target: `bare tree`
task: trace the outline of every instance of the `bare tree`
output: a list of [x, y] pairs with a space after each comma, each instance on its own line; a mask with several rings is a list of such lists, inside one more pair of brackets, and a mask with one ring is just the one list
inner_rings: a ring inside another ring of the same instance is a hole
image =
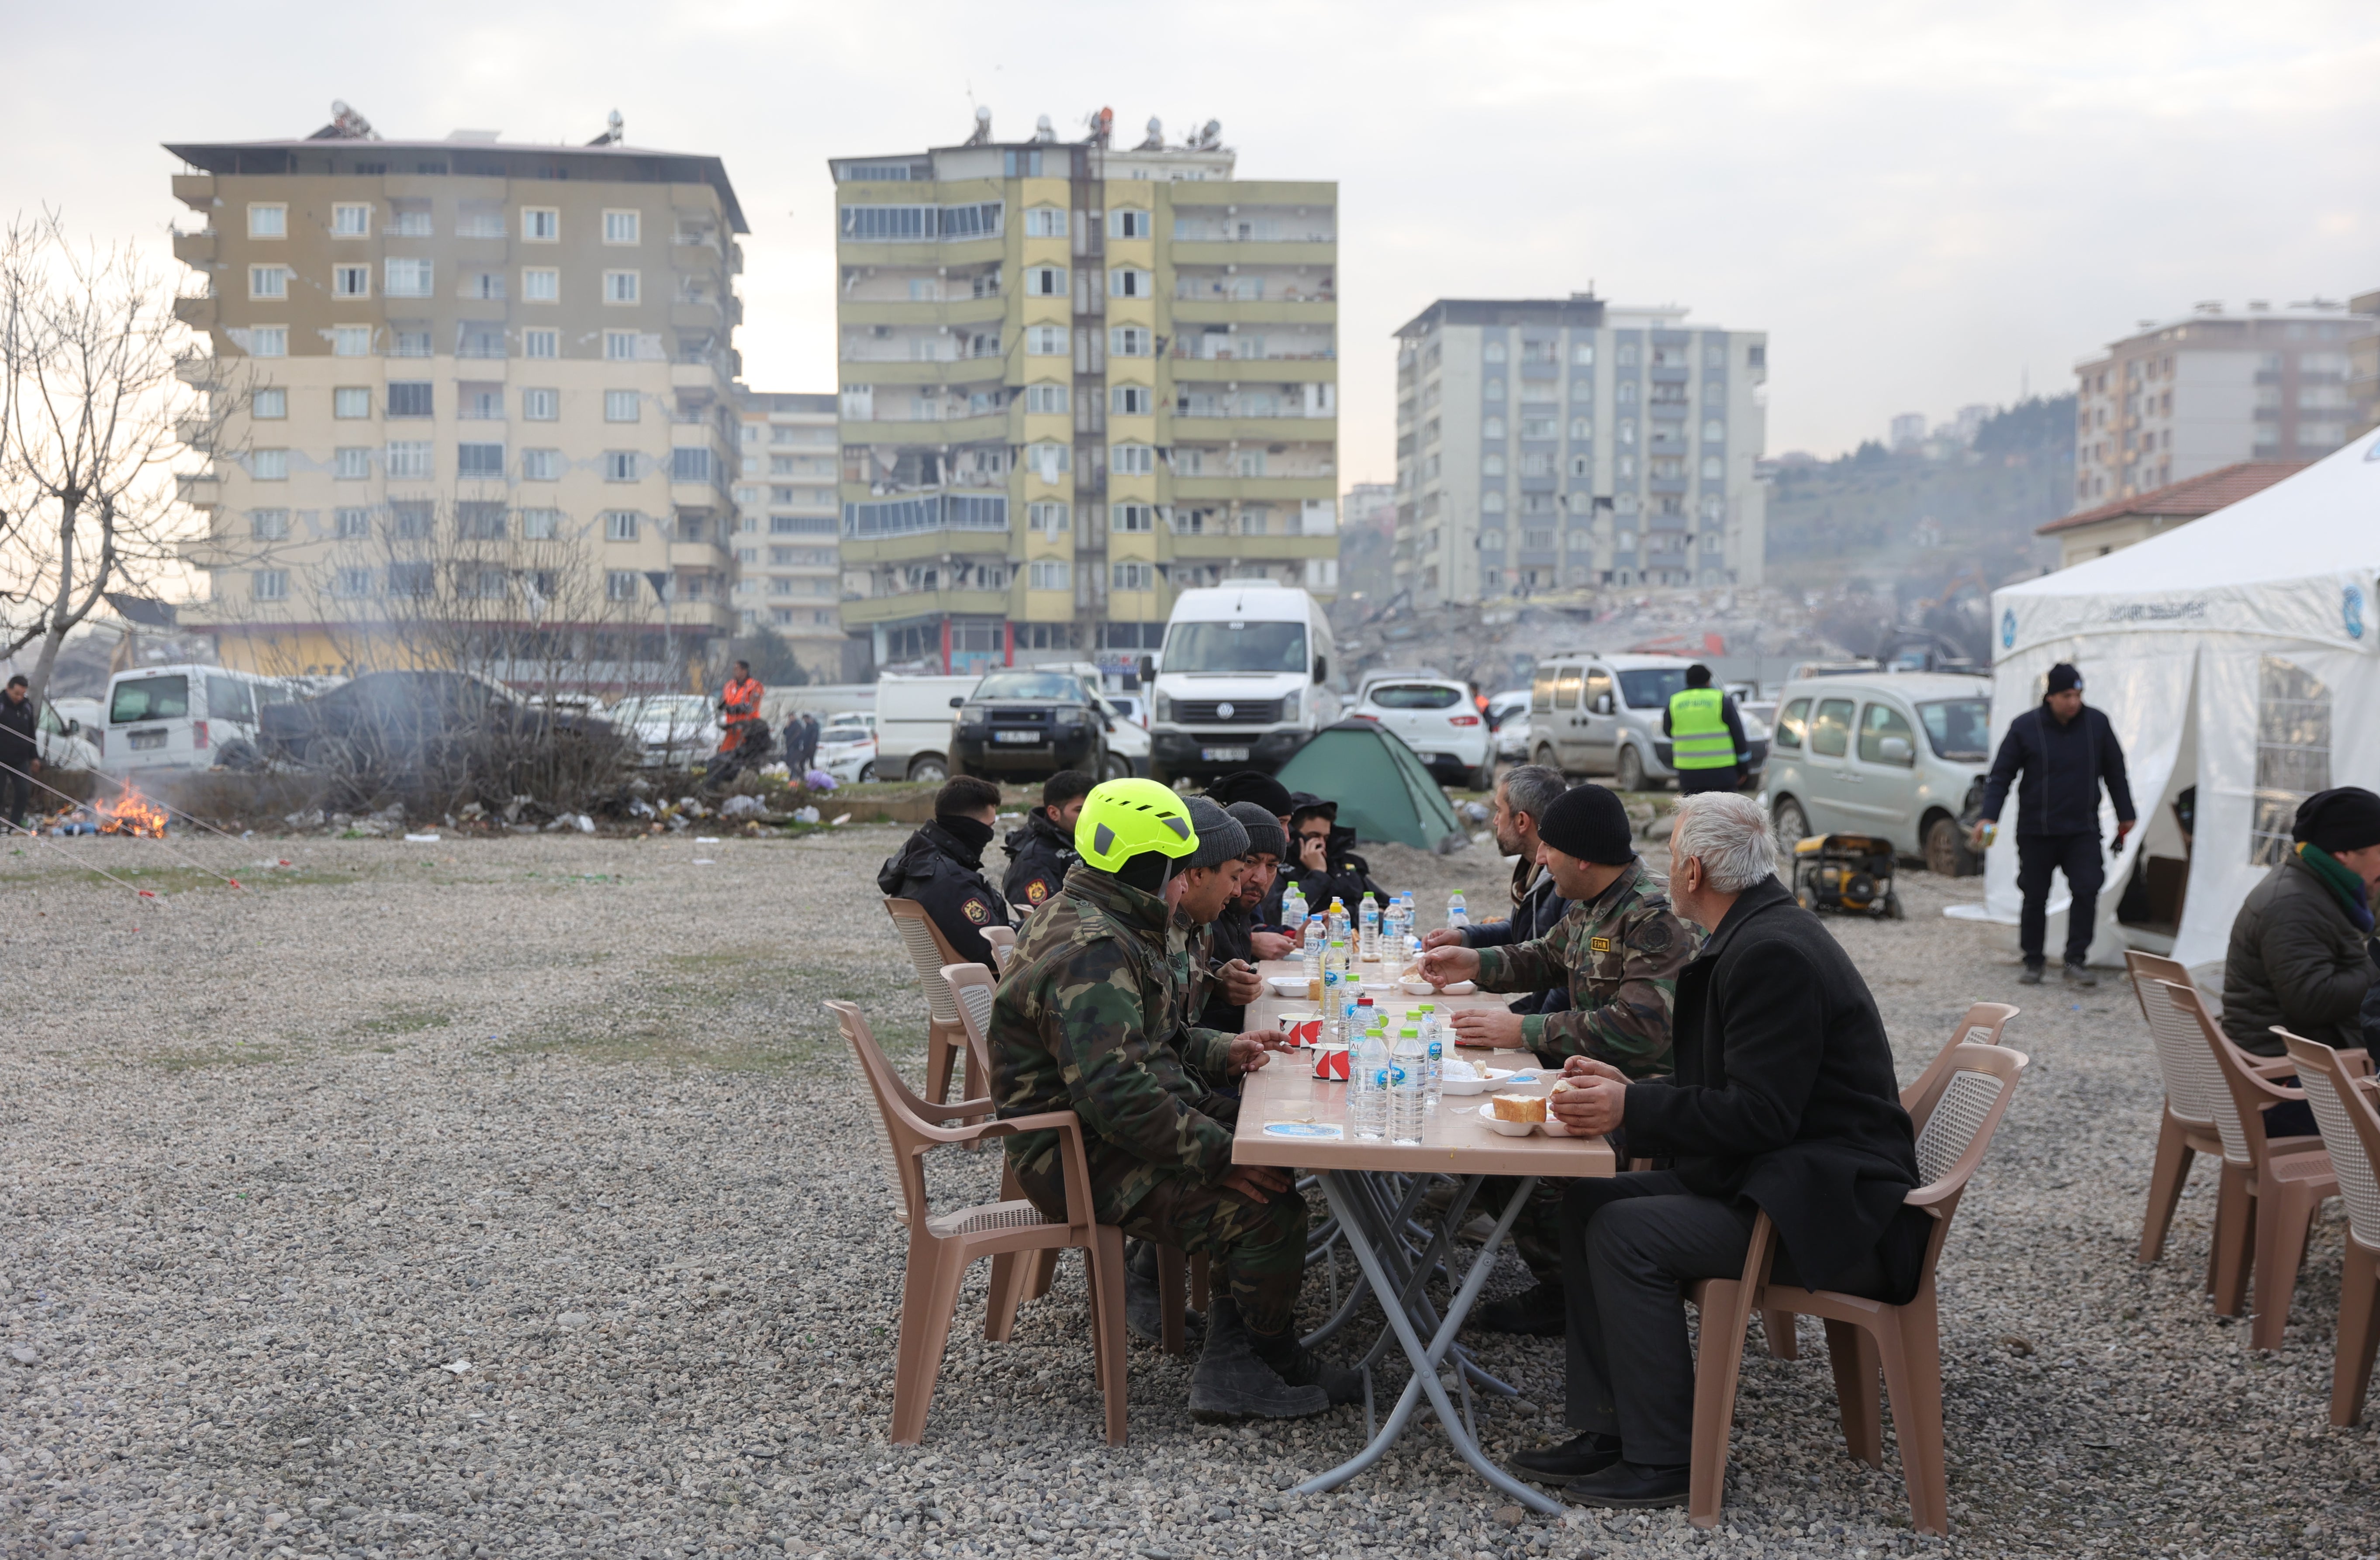
[[115, 590], [143, 587], [173, 562], [176, 502], [169, 465], [184, 445], [212, 450], [230, 396], [210, 393], [212, 358], [177, 351], [187, 333], [173, 313], [174, 293], [128, 247], [74, 246], [54, 212], [18, 221], [0, 233], [0, 656], [39, 642], [30, 695], [40, 700], [66, 637]]

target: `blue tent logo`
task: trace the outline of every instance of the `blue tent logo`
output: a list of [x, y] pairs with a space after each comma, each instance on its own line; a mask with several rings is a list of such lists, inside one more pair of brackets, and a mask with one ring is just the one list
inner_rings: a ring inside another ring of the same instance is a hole
[[2000, 624], [2000, 638], [2003, 648], [2012, 648], [2017, 635], [2017, 622], [2012, 609], [2005, 609]]
[[2360, 586], [2350, 585], [2344, 587], [2342, 615], [2345, 631], [2350, 639], [2360, 640], [2364, 635], [2364, 595]]

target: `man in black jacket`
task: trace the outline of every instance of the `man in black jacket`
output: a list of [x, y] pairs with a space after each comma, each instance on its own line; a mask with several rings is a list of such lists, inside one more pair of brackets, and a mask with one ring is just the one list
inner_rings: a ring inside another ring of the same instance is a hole
[[1680, 1285], [1741, 1274], [1756, 1212], [1769, 1215], [1782, 1247], [1772, 1271], [1781, 1281], [1896, 1300], [1912, 1294], [1924, 1252], [1923, 1213], [1903, 1218], [1903, 1198], [1918, 1181], [1912, 1122], [1900, 1105], [1891, 1053], [1876, 1004], [1848, 954], [1776, 878], [1766, 815], [1754, 798], [1716, 792], [1682, 800], [1670, 842], [1670, 895], [1679, 914], [1709, 929], [1710, 940], [1680, 977], [1675, 1004], [1675, 1076], [1632, 1082], [1608, 1063], [1574, 1057], [1564, 1065], [1572, 1084], [1550, 1108], [1575, 1132], [1625, 1131], [1631, 1155], [1670, 1159], [1672, 1167], [1572, 1183], [1562, 1229], [1569, 1318], [1567, 1421], [1580, 1435], [1515, 1459], [1519, 1470], [1582, 1504], [1612, 1508], [1682, 1505], [1688, 1492], [1694, 1385]]
[[1066, 873], [1077, 858], [1073, 846], [1075, 825], [1095, 780], [1082, 771], [1061, 770], [1044, 783], [1040, 804], [1028, 815], [1024, 828], [1008, 833], [1003, 842], [1009, 864], [1002, 881], [1002, 892], [1009, 903], [1027, 914], [1059, 892]]
[[999, 966], [983, 934], [984, 927], [1012, 924], [1006, 902], [981, 874], [981, 853], [991, 842], [1001, 797], [996, 784], [975, 777], [959, 777], [947, 782], [935, 796], [936, 819], [916, 831], [880, 868], [877, 883], [884, 895], [918, 901], [959, 958], [982, 963], [998, 975]]
[[2105, 714], [2083, 704], [2082, 680], [2076, 667], [2060, 661], [2049, 671], [2043, 704], [2012, 720], [1989, 773], [1973, 842], [1979, 853], [1986, 845], [2012, 785], [2018, 790], [2018, 883], [2023, 897], [2019, 930], [2026, 986], [2042, 982], [2046, 959], [2046, 905], [2053, 871], [2065, 873], [2070, 895], [2063, 972], [2070, 986], [2094, 986], [2097, 979], [2084, 964], [2096, 929], [2096, 903], [2106, 876], [2099, 830], [2099, 794], [2103, 783], [2118, 815], [2117, 850], [2136, 822], [2123, 754]]
[[1338, 803], [1296, 792], [1289, 837], [1290, 857], [1284, 862], [1281, 883], [1296, 883], [1311, 914], [1325, 913], [1333, 898], [1339, 899], [1351, 918], [1360, 917], [1362, 897], [1371, 893], [1384, 908], [1390, 896], [1368, 877], [1368, 863], [1353, 850], [1355, 831], [1337, 825]]
[[[2222, 1025], [2232, 1041], [2252, 1053], [2277, 1058], [2286, 1051], [2274, 1025], [2335, 1048], [2358, 1048], [2368, 1043], [2362, 1010], [2374, 983], [2373, 893], [2380, 885], [2380, 796], [2358, 786], [2319, 792], [2301, 804], [2291, 831], [2296, 849], [2249, 893], [2234, 921], [2225, 963]], [[2268, 1136], [2286, 1135], [2273, 1125], [2276, 1114], [2288, 1109], [2296, 1122], [2311, 1119], [2301, 1102], [2287, 1102], [2265, 1112]]]
[[[1464, 928], [1437, 928], [1422, 937], [1425, 949], [1451, 945], [1477, 949], [1528, 943], [1545, 937], [1567, 913], [1572, 902], [1559, 894], [1548, 870], [1538, 862], [1539, 824], [1548, 810], [1567, 790], [1560, 772], [1545, 766], [1524, 765], [1503, 770], [1498, 778], [1489, 823], [1500, 853], [1516, 858], [1512, 881], [1513, 912], [1507, 920], [1477, 923]], [[1566, 1011], [1571, 1005], [1567, 986], [1528, 994], [1512, 1005], [1512, 1011], [1525, 1015]]]
[[[1217, 967], [1240, 960], [1252, 972], [1263, 957], [1257, 946], [1256, 911], [1269, 894], [1286, 847], [1286, 836], [1277, 817], [1257, 802], [1237, 802], [1223, 810], [1245, 828], [1249, 843], [1242, 859], [1246, 867], [1238, 890], [1208, 925], [1208, 959]], [[1245, 1030], [1245, 1001], [1220, 980], [1209, 986], [1202, 1014], [1192, 1021], [1202, 1026], [1232, 1034]]]
[[38, 724], [40, 708], [29, 695], [29, 681], [22, 673], [11, 677], [0, 695], [0, 817], [11, 829], [21, 827], [31, 802], [31, 777], [40, 771]]

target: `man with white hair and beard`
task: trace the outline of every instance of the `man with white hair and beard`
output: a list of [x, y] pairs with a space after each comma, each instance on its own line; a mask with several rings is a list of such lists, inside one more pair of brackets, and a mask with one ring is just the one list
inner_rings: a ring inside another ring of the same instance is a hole
[[1678, 914], [1707, 929], [1709, 941], [1678, 977], [1673, 1012], [1674, 1075], [1633, 1082], [1606, 1061], [1573, 1056], [1564, 1065], [1572, 1085], [1549, 1107], [1574, 1132], [1599, 1134], [1624, 1128], [1629, 1155], [1670, 1161], [1668, 1168], [1572, 1182], [1561, 1227], [1567, 1304], [1569, 1442], [1516, 1457], [1516, 1470], [1585, 1506], [1624, 1508], [1683, 1505], [1689, 1489], [1694, 1383], [1681, 1285], [1741, 1274], [1756, 1213], [1767, 1212], [1779, 1233], [1776, 1280], [1903, 1302], [1915, 1291], [1927, 1220], [1902, 1202], [1918, 1179], [1912, 1120], [1900, 1106], [1892, 1056], [1876, 1007], [1851, 958], [1777, 878], [1767, 818], [1755, 800], [1729, 792], [1685, 797], [1670, 840], [1669, 894]]

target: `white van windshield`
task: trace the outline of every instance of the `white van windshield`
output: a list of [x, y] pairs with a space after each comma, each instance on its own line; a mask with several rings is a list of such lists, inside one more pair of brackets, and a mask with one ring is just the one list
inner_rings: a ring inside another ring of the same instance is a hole
[[113, 690], [109, 719], [115, 724], [188, 717], [189, 713], [189, 682], [186, 675], [163, 675], [118, 682]]
[[1989, 703], [1981, 697], [1925, 702], [1917, 707], [1931, 745], [1937, 756], [1945, 760], [1981, 761], [1988, 757]]
[[1307, 667], [1305, 627], [1303, 623], [1274, 622], [1198, 622], [1176, 623], [1170, 633], [1163, 654], [1162, 671], [1169, 672], [1305, 673]]

